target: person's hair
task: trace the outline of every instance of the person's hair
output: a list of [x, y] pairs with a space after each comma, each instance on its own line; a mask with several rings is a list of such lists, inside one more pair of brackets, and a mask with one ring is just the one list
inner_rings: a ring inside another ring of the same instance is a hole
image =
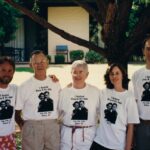
[[2, 56], [4, 57], [0, 57], [0, 65], [5, 64], [3, 63], [8, 63], [12, 66], [14, 71], [15, 71], [15, 63], [11, 58], [7, 56]]
[[41, 98], [42, 95], [45, 97], [44, 93], [40, 93], [38, 97]]
[[148, 33], [143, 41], [142, 46], [142, 50], [144, 50], [146, 42], [149, 40], [150, 40], [150, 33], [149, 35]]
[[107, 103], [106, 106], [107, 108], [110, 104], [112, 107], [112, 103]]
[[112, 70], [114, 67], [118, 67], [120, 70], [122, 74], [123, 79], [122, 80], [122, 86], [124, 89], [128, 89], [128, 84], [130, 80], [129, 79], [125, 69], [124, 69], [122, 65], [115, 63], [116, 64], [112, 64], [106, 71], [106, 72], [104, 76], [105, 84], [108, 89], [113, 89], [114, 87], [114, 86], [111, 82], [109, 76], [112, 71]]
[[48, 59], [45, 53], [41, 50], [34, 50], [30, 55], [30, 63], [32, 59], [33, 54], [34, 55], [37, 55], [42, 54], [46, 57], [47, 61]]
[[35, 50], [30, 54], [30, 58], [32, 58], [33, 54], [34, 55], [42, 54], [45, 55], [45, 53], [41, 50]]
[[80, 100], [79, 103], [84, 102], [82, 103], [86, 103], [82, 100]]
[[88, 66], [86, 62], [82, 60], [77, 60], [72, 63], [72, 67], [71, 68], [73, 69], [77, 67], [81, 67], [86, 71], [88, 72]]
[[72, 104], [73, 106], [74, 108], [77, 102], [78, 106], [80, 104], [78, 103], [80, 102], [76, 101]]

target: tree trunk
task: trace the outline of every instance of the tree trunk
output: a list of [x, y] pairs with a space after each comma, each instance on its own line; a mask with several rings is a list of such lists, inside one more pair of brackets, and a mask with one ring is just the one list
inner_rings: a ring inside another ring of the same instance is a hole
[[4, 54], [4, 44], [2, 42], [0, 45], [0, 56], [3, 56]]

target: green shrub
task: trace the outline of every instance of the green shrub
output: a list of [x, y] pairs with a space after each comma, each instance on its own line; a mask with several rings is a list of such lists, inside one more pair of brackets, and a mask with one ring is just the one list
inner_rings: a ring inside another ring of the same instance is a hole
[[65, 62], [65, 56], [63, 55], [55, 55], [55, 64], [64, 64]]
[[81, 50], [72, 50], [74, 51], [70, 51], [70, 58], [71, 62], [75, 61], [76, 60], [82, 60], [84, 57], [84, 52]]
[[145, 62], [144, 57], [142, 56], [136, 56], [134, 55], [130, 57], [129, 62], [134, 63], [141, 63]]
[[102, 61], [103, 57], [98, 53], [92, 50], [91, 50], [87, 52], [85, 56], [85, 61], [89, 63], [100, 63], [98, 62]]
[[51, 56], [49, 55], [47, 55], [47, 58], [49, 62], [50, 65], [51, 62]]
[[29, 67], [16, 67], [15, 71], [16, 69], [16, 72], [29, 72], [33, 73], [33, 69]]

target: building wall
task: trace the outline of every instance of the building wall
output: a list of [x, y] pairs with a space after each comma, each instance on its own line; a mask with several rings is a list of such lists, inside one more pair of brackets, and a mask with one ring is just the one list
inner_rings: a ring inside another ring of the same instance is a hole
[[[85, 10], [80, 7], [49, 7], [48, 10], [48, 22], [49, 22], [57, 27], [66, 31], [69, 33], [84, 39], [87, 40], [89, 40], [89, 15]], [[54, 33], [49, 30], [48, 33], [48, 52], [52, 57], [52, 62], [54, 62], [54, 57], [56, 53], [56, 45], [68, 45], [68, 47], [69, 51], [76, 50], [82, 50], [86, 52], [88, 51], [88, 49], [79, 45], [73, 43], [64, 39], [58, 35]]]

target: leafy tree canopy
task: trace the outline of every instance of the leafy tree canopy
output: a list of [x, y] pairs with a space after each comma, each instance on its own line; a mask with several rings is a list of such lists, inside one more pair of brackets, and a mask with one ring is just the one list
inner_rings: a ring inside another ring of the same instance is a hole
[[6, 43], [10, 41], [10, 40], [14, 38], [14, 34], [17, 28], [16, 15], [17, 17], [18, 13], [13, 7], [6, 3], [2, 0], [0, 0], [0, 46], [3, 46], [5, 42]]
[[[139, 46], [143, 40], [147, 33], [150, 33], [150, 20], [149, 22], [150, 14], [150, 0], [91, 0], [95, 3], [92, 5], [88, 2], [92, 2], [89, 0], [69, 0], [80, 6], [88, 12], [90, 16], [94, 18], [102, 27], [101, 32], [101, 36], [105, 46], [103, 47], [96, 44], [91, 41], [87, 41], [71, 34], [65, 31], [54, 26], [46, 20], [42, 18], [28, 9], [11, 0], [3, 0], [8, 3], [12, 6], [18, 9], [26, 15], [43, 26], [43, 27], [47, 28], [66, 39], [79, 45], [84, 46], [101, 54], [107, 59], [109, 64], [116, 62], [119, 63], [125, 64], [129, 61], [129, 57], [134, 53], [132, 52], [139, 50]], [[39, 4], [43, 1], [41, 0], [30, 1], [34, 3], [36, 9], [38, 2]]]

